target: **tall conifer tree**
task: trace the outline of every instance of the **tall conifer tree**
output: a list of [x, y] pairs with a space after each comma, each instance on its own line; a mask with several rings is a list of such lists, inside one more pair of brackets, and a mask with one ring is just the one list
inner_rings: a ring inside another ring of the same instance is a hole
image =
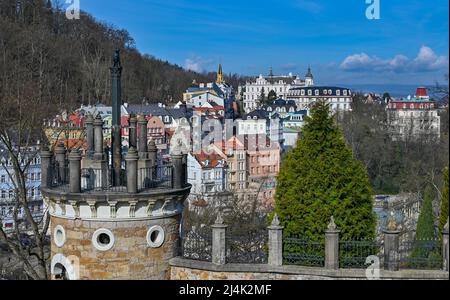
[[334, 117], [330, 115], [329, 105], [323, 102], [317, 102], [311, 111], [311, 117], [307, 117], [302, 136], [295, 147], [290, 151], [282, 164], [277, 183], [275, 210], [284, 226], [286, 234], [296, 234], [315, 239], [323, 239], [325, 231], [332, 215], [334, 216], [337, 227], [341, 230], [341, 238], [345, 240], [364, 238], [372, 239], [375, 235], [375, 217], [373, 211], [373, 203], [372, 192], [366, 170], [362, 163], [353, 157], [351, 149], [345, 142], [341, 130], [335, 125]]

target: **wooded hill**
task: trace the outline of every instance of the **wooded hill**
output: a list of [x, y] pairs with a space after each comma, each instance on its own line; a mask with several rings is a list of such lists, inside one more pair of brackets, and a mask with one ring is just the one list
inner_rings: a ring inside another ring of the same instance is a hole
[[[110, 74], [111, 58], [115, 48], [121, 49], [122, 63], [124, 69], [122, 81], [123, 100], [132, 103], [140, 103], [144, 98], [150, 102], [168, 102], [182, 100], [182, 94], [195, 78], [198, 82], [211, 81], [216, 73], [200, 74], [185, 70], [181, 67], [148, 55], [143, 55], [136, 49], [134, 40], [126, 30], [118, 29], [111, 25], [97, 21], [94, 17], [82, 11], [80, 20], [68, 20], [63, 10], [52, 6], [51, 1], [39, 0], [0, 0], [0, 104], [4, 106], [20, 97], [39, 102], [48, 107], [47, 111], [76, 108], [81, 104], [110, 103]], [[236, 84], [239, 78], [235, 75], [228, 78]]]

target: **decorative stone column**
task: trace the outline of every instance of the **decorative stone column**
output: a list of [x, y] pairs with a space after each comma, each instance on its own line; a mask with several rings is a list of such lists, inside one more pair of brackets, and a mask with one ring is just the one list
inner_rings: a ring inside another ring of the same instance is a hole
[[283, 240], [282, 242], [283, 229], [284, 227], [280, 225], [280, 222], [277, 214], [275, 214], [273, 220], [271, 224], [268, 228], [269, 240], [269, 249], [268, 264], [272, 266], [281, 266], [283, 263]]
[[224, 224], [224, 222], [220, 211], [214, 225], [212, 225], [212, 263], [216, 265], [222, 265], [226, 264], [226, 230], [228, 226]]
[[64, 144], [60, 143], [55, 148], [55, 159], [58, 165], [58, 172], [59, 176], [58, 180], [61, 184], [62, 183], [66, 182], [66, 150]]
[[81, 191], [81, 154], [79, 150], [77, 149], [73, 149], [69, 156], [69, 171], [70, 173], [69, 178], [70, 180], [69, 185], [69, 189], [70, 193], [80, 193]]
[[50, 166], [52, 155], [52, 154], [49, 150], [48, 146], [44, 146], [41, 151], [40, 155], [41, 161], [41, 187], [44, 188], [50, 187], [50, 183], [51, 173]]
[[399, 271], [399, 259], [400, 261], [399, 252], [399, 236], [400, 232], [397, 228], [397, 225], [392, 211], [387, 228], [384, 232], [384, 266], [385, 270], [394, 271]]
[[130, 148], [126, 157], [126, 164], [127, 186], [127, 192], [130, 193], [137, 193], [137, 177], [138, 179], [137, 168], [138, 154], [135, 148]]
[[130, 115], [129, 124], [129, 148], [137, 148], [137, 129], [136, 125], [137, 123], [137, 119], [135, 115], [133, 114]]
[[94, 133], [95, 139], [94, 137], [95, 150], [94, 159], [97, 160], [103, 160], [103, 122], [100, 115], [97, 115], [97, 116], [94, 121]]
[[148, 140], [148, 132], [147, 125], [148, 127], [148, 122], [143, 115], [139, 115], [138, 118], [138, 127], [139, 135], [138, 148], [139, 156], [142, 158], [146, 158], [148, 150], [147, 144]]
[[172, 172], [174, 173], [172, 175], [173, 179], [173, 188], [176, 189], [180, 189], [184, 187], [183, 182], [183, 155], [178, 147], [176, 147], [173, 152], [171, 156], [173, 168]]
[[334, 216], [331, 216], [331, 219], [328, 228], [325, 232], [325, 268], [335, 270], [339, 269], [339, 237], [340, 229], [338, 231], [335, 223]]
[[442, 238], [443, 246], [442, 250], [443, 254], [443, 270], [449, 272], [449, 220], [447, 220], [447, 222], [442, 232]]
[[85, 121], [86, 129], [87, 150], [87, 156], [92, 159], [92, 157], [95, 151], [94, 146], [94, 126], [93, 128], [94, 120], [93, 115], [89, 113]]

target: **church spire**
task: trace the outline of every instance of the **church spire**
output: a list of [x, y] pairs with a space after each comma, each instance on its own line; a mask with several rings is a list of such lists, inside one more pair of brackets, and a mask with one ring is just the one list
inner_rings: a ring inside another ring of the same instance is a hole
[[218, 68], [216, 83], [219, 84], [225, 83], [224, 75], [223, 74], [222, 66], [223, 65], [219, 64], [219, 70]]

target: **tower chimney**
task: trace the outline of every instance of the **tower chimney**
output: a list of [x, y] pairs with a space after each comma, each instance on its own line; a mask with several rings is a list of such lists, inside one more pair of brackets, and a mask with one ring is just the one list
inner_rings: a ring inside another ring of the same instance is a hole
[[112, 154], [113, 182], [114, 186], [120, 185], [121, 161], [121, 104], [121, 78], [122, 68], [120, 58], [120, 50], [116, 48], [113, 58], [113, 64], [111, 68], [112, 88], [112, 107], [113, 111], [112, 114]]

